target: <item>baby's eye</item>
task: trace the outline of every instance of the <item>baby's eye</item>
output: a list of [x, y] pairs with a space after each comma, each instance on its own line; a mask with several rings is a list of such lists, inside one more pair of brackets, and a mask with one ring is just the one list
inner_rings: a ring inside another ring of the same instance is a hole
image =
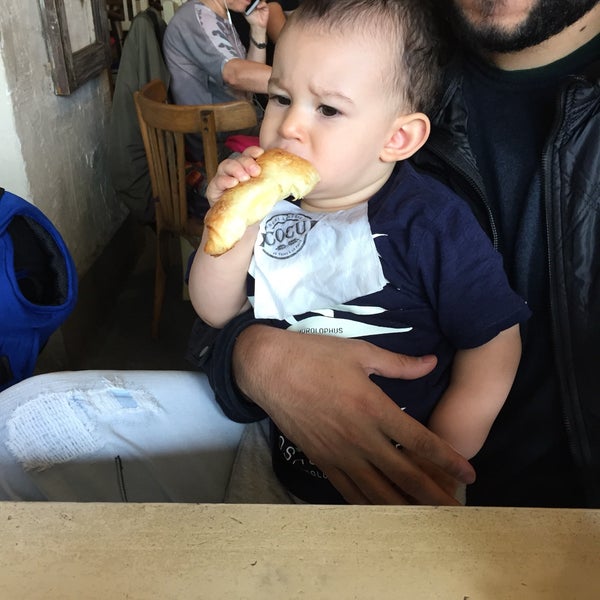
[[328, 117], [332, 117], [340, 113], [339, 112], [338, 110], [330, 106], [326, 105], [320, 105], [318, 110], [320, 111], [323, 116]]
[[284, 106], [289, 106], [291, 103], [290, 99], [284, 96], [276, 94], [273, 94], [269, 96], [269, 101], [271, 101], [277, 104]]

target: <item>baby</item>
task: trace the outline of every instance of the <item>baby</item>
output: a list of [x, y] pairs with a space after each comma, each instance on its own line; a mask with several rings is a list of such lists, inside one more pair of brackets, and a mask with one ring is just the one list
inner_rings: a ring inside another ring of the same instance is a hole
[[[446, 440], [469, 459], [480, 450], [513, 382], [521, 352], [519, 325], [530, 316], [526, 304], [509, 288], [500, 257], [465, 203], [433, 178], [415, 170], [408, 160], [427, 140], [431, 127], [426, 113], [433, 105], [440, 79], [439, 42], [427, 3], [420, 0], [304, 0], [290, 17], [278, 39], [269, 86], [269, 99], [260, 132], [260, 145], [222, 163], [207, 192], [213, 204], [224, 191], [261, 173], [255, 160], [265, 149], [281, 148], [310, 161], [321, 175], [318, 185], [299, 202], [281, 201], [261, 223], [249, 226], [235, 248], [217, 258], [197, 251], [190, 277], [190, 297], [201, 319], [218, 328], [248, 307], [268, 323], [301, 332], [360, 338], [395, 352], [411, 355], [436, 354], [438, 365], [428, 376], [411, 381], [372, 376], [374, 381], [401, 407]], [[330, 503], [342, 500], [320, 470], [273, 423], [272, 440], [273, 465], [278, 478], [294, 496], [312, 503]]]

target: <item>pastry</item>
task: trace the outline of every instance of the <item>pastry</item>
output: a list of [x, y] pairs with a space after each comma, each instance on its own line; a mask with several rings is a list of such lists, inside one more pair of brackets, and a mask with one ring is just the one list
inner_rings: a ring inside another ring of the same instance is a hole
[[277, 202], [291, 196], [297, 199], [302, 198], [310, 192], [320, 179], [317, 172], [310, 162], [298, 156], [277, 148], [266, 151], [255, 160], [261, 167], [260, 174], [225, 191], [216, 203], [210, 208], [205, 217], [204, 224], [207, 231], [207, 240], [203, 251], [213, 256], [218, 256], [230, 250], [242, 237], [247, 227], [262, 220]]

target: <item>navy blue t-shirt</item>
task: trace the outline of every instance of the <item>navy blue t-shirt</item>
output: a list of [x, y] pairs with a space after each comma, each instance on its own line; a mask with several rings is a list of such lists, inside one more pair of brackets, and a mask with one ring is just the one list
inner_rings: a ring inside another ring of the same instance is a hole
[[[323, 330], [345, 337], [357, 337], [344, 333], [350, 321], [361, 321], [365, 334], [360, 337], [383, 348], [413, 356], [435, 354], [439, 361], [433, 372], [422, 378], [410, 381], [373, 376], [373, 380], [400, 406], [421, 422], [426, 424], [433, 409], [448, 385], [452, 361], [456, 350], [477, 347], [489, 341], [502, 331], [527, 319], [530, 313], [526, 304], [509, 286], [500, 257], [465, 203], [433, 178], [417, 172], [407, 162], [397, 164], [392, 175], [381, 190], [371, 198], [364, 213], [386, 282], [382, 289], [361, 297], [333, 304], [330, 311], [306, 312], [280, 322], [279, 326], [302, 331], [302, 322], [310, 319], [310, 331]], [[302, 499], [314, 503], [343, 501], [321, 472], [274, 426], [273, 431], [273, 459], [275, 472], [292, 493]], [[302, 240], [295, 240], [300, 253], [310, 247], [312, 237], [319, 236], [319, 219], [332, 213], [305, 213], [310, 216], [312, 225], [301, 230]], [[327, 268], [347, 269], [344, 253], [327, 257]], [[285, 271], [279, 271], [281, 289], [286, 289]], [[248, 293], [251, 298], [254, 292], [254, 280], [249, 277]], [[259, 238], [255, 252], [262, 248]]]

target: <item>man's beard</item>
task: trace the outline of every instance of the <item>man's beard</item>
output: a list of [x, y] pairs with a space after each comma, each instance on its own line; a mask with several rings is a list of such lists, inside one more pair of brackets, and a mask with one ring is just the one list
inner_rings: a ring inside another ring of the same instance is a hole
[[[456, 34], [461, 40], [477, 49], [495, 52], [507, 53], [519, 51], [529, 47], [535, 46], [558, 33], [578, 20], [598, 4], [600, 0], [538, 0], [533, 7], [525, 20], [512, 30], [506, 31], [497, 25], [484, 23], [474, 24], [468, 20], [454, 1], [442, 0], [442, 4], [449, 6], [450, 15]], [[482, 14], [487, 17], [492, 14], [495, 0], [481, 0]]]

